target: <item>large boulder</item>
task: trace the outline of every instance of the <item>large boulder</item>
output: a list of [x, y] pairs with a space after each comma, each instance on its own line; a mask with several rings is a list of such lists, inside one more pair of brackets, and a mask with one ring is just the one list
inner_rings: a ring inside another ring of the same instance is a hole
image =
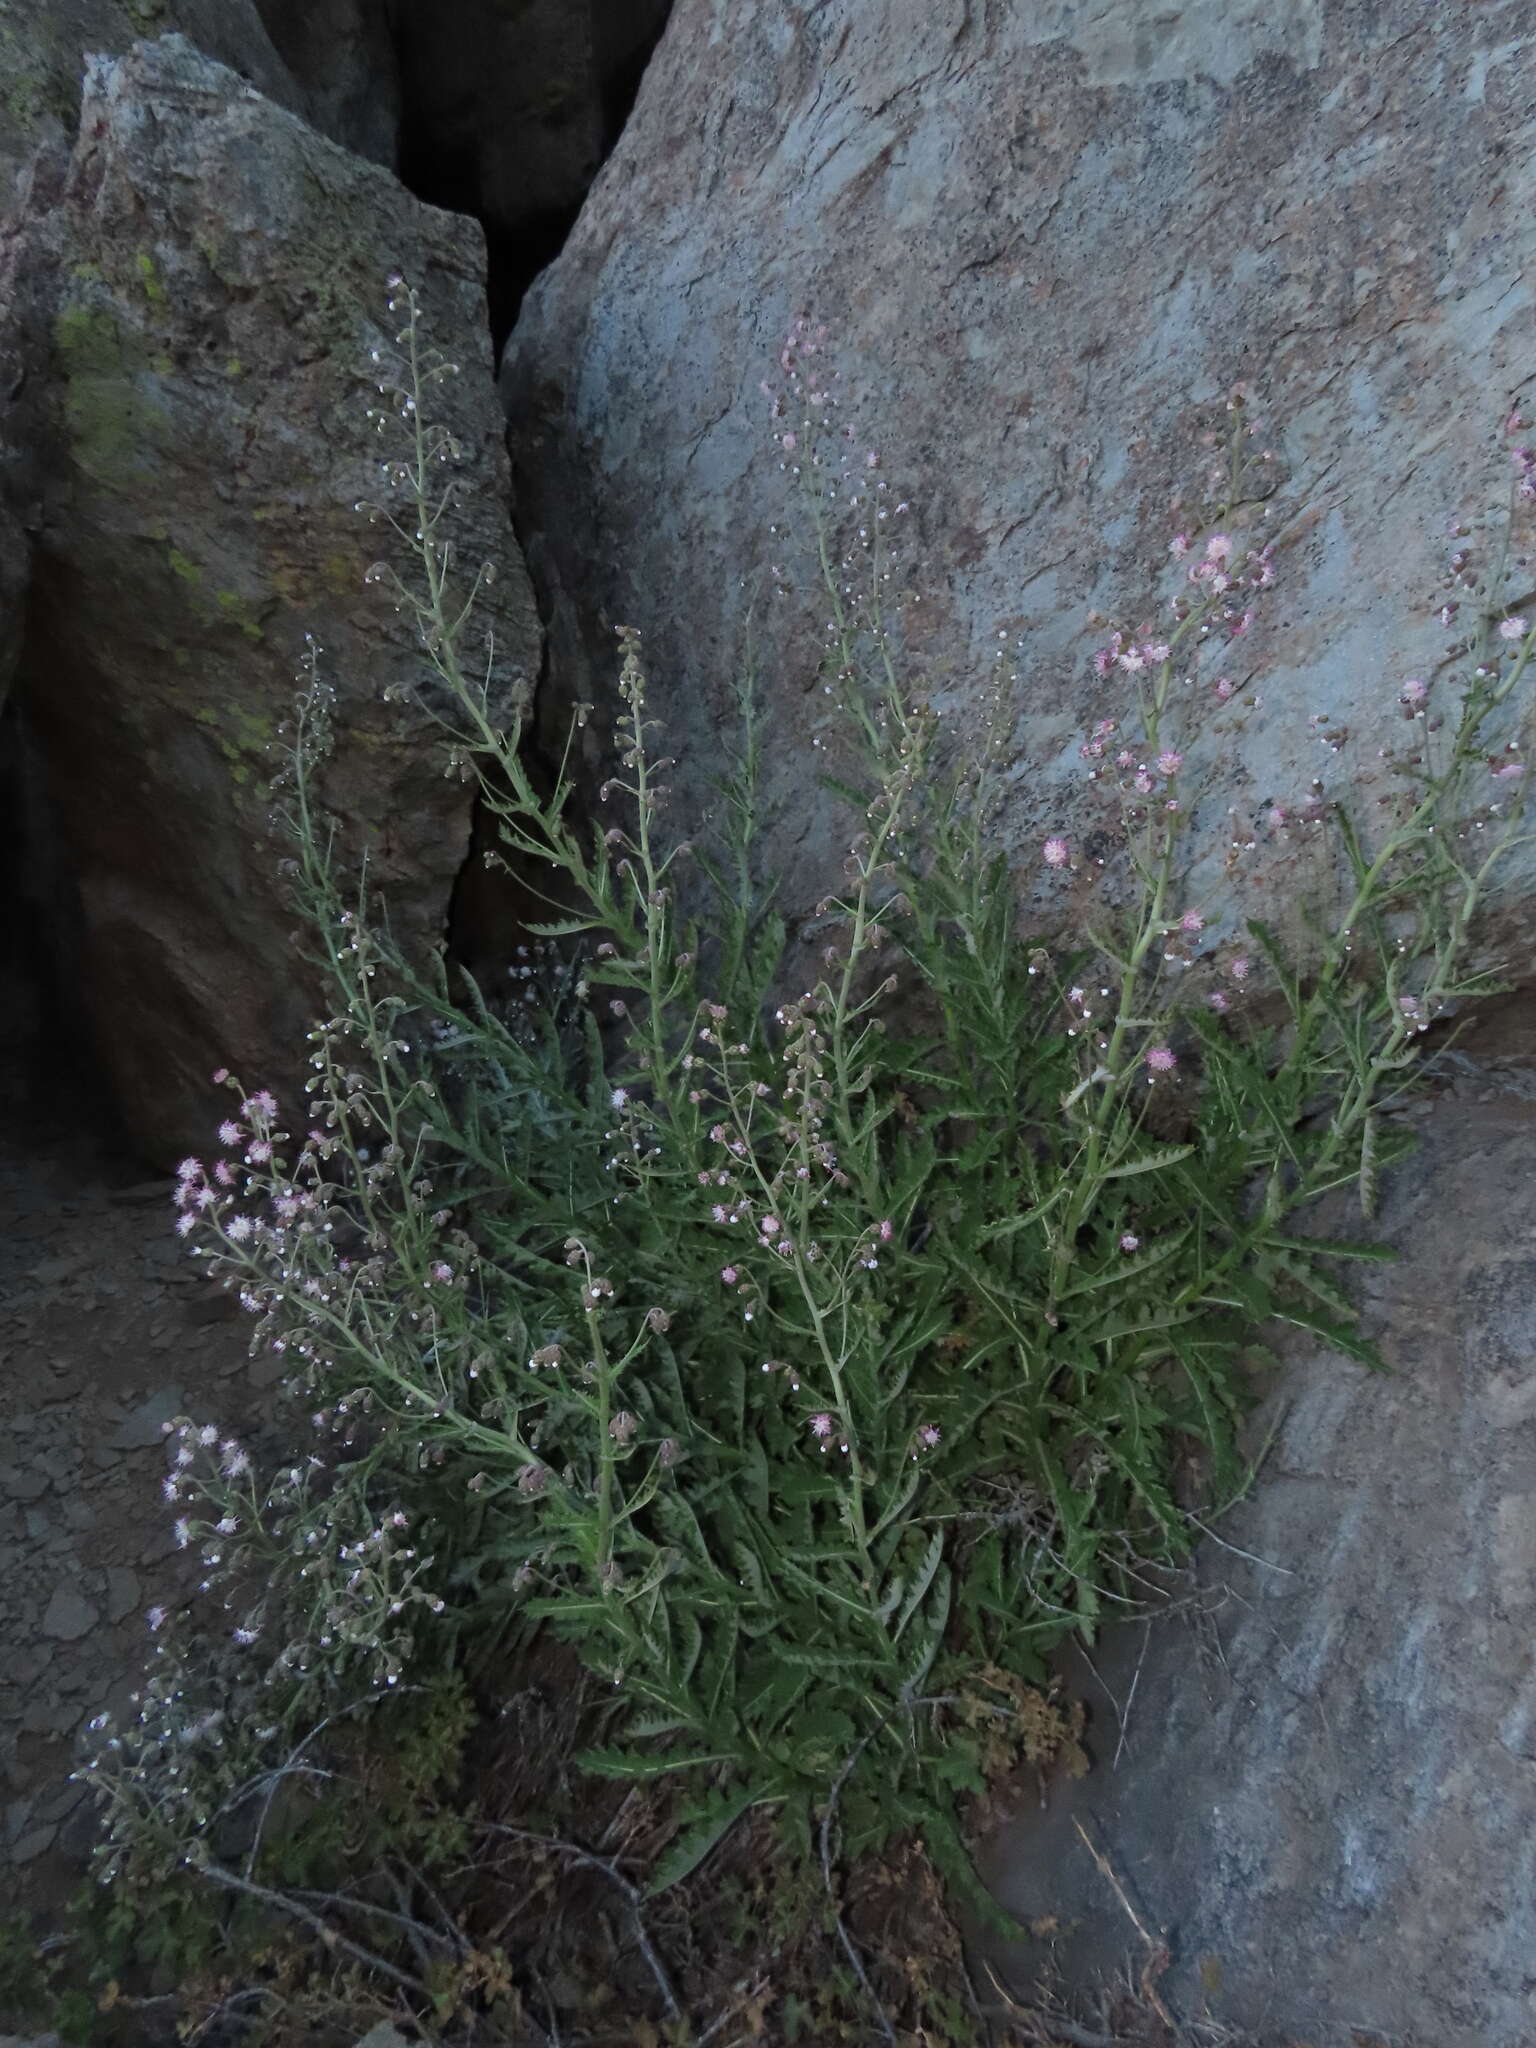
[[1089, 1662], [1071, 1656], [1068, 1675], [1090, 1709], [1095, 1768], [999, 1837], [989, 1865], [999, 1893], [1038, 1936], [991, 1952], [1003, 1985], [1025, 2000], [1052, 1978], [1076, 2000], [1117, 1979], [1128, 1955], [1138, 1976], [1165, 1940], [1171, 1957], [1159, 1994], [1190, 2023], [1210, 2014], [1270, 2048], [1415, 2042], [1440, 2048], [1526, 2048], [1536, 2037], [1531, 1921], [1536, 1777], [1536, 1218], [1511, 1218], [1510, 1193], [1536, 1175], [1536, 1076], [1515, 1063], [1494, 1086], [1475, 1075], [1433, 1111], [1415, 1167], [1390, 1183], [1379, 1226], [1405, 1263], [1378, 1269], [1367, 1310], [1391, 1371], [1385, 1378], [1297, 1346], [1253, 1430], [1265, 1453], [1248, 1498], [1213, 1528], [1168, 1618], [1106, 1632]]
[[490, 364], [479, 228], [410, 199], [390, 175], [333, 145], [176, 36], [89, 66], [79, 140], [55, 198], [24, 217], [3, 257], [31, 286], [13, 301], [12, 347], [24, 364], [44, 485], [18, 691], [78, 887], [85, 943], [74, 984], [93, 1021], [131, 1136], [162, 1159], [206, 1138], [212, 1067], [225, 1063], [249, 1080], [295, 1072], [317, 996], [300, 968], [263, 793], [309, 631], [323, 640], [322, 672], [338, 693], [326, 798], [389, 895], [396, 928], [412, 946], [439, 940], [470, 836], [471, 792], [445, 775], [436, 730], [419, 709], [383, 700], [423, 674], [411, 626], [364, 577], [389, 542], [354, 507], [384, 495], [370, 353], [393, 339], [384, 280], [397, 265], [420, 286], [429, 338], [463, 366], [433, 397], [467, 454], [451, 531], [459, 563], [496, 559], [505, 570], [482, 600], [496, 639], [497, 689], [518, 698], [539, 670], [539, 628], [509, 527], [506, 466]]
[[207, 54], [232, 67], [266, 95], [298, 109], [303, 99], [268, 33], [255, 0], [46, 0], [0, 0], [0, 71], [5, 81], [0, 96], [0, 211], [13, 175], [27, 163], [40, 137], [47, 132], [72, 133], [79, 114], [83, 67], [87, 52], [120, 53], [149, 32], [175, 29], [186, 33]]
[[1410, 0], [1193, 0], [1185, 6], [982, 0], [678, 0], [631, 117], [563, 252], [531, 292], [503, 365], [525, 544], [550, 623], [553, 700], [611, 699], [613, 624], [643, 628], [672, 750], [712, 763], [757, 592], [755, 656], [773, 726], [761, 792], [793, 905], [810, 906], [835, 870], [842, 841], [809, 788], [832, 708], [809, 684], [824, 613], [812, 591], [774, 599], [772, 569], [796, 575], [782, 527], [790, 492], [760, 392], [797, 317], [828, 330], [818, 365], [907, 514], [900, 570], [921, 592], [906, 631], [959, 749], [976, 742], [999, 645], [1018, 672], [1016, 750], [1000, 841], [1036, 876], [1043, 833], [1084, 825], [1083, 732], [1121, 707], [1086, 665], [1085, 615], [1096, 605], [1135, 625], [1181, 516], [1171, 509], [1211, 460], [1200, 440], [1237, 379], [1248, 379], [1274, 434], [1278, 587], [1228, 661], [1237, 694], [1195, 730], [1180, 725], [1216, 839], [1257, 840], [1255, 897], [1284, 907], [1310, 859], [1303, 832], [1261, 823], [1267, 806], [1350, 792], [1367, 807], [1385, 772], [1378, 751], [1404, 737], [1398, 685], [1444, 661], [1445, 633], [1433, 617], [1449, 515], [1503, 499], [1502, 416], [1529, 379], [1536, 250], [1536, 60], [1511, 5], [1426, 9]]

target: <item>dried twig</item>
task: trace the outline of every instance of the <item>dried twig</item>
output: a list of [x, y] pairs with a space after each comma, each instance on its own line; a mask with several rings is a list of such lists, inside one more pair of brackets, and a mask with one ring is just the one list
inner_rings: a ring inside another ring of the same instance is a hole
[[618, 1870], [613, 1862], [576, 1843], [502, 1823], [485, 1820], [476, 1823], [481, 1829], [565, 1854], [602, 1873], [623, 1893], [630, 1907], [638, 1947], [651, 1972], [661, 1994], [668, 2018], [680, 2018], [681, 2011], [667, 1971], [649, 1939], [642, 1912], [642, 1896], [638, 1888]]
[[390, 1978], [417, 1997], [426, 2000], [431, 1998], [427, 1986], [410, 1974], [347, 1937], [295, 1898], [251, 1881], [211, 1861], [195, 1860], [188, 1866], [217, 1885], [252, 1897], [289, 1915], [309, 1927], [328, 1948], [339, 1948], [364, 1964]]

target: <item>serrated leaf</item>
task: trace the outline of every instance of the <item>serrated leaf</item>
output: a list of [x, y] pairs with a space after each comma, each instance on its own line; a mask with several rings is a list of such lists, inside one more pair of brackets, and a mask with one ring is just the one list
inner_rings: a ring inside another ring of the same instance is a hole
[[895, 1628], [891, 1631], [893, 1642], [898, 1642], [929, 1589], [942, 1561], [944, 1549], [944, 1534], [942, 1529], [935, 1529], [907, 1595]]
[[1359, 1200], [1362, 1215], [1368, 1218], [1374, 1216], [1377, 1200], [1377, 1119], [1373, 1113], [1367, 1113], [1363, 1123], [1358, 1183]]
[[1396, 1248], [1386, 1243], [1365, 1241], [1314, 1239], [1281, 1235], [1268, 1237], [1267, 1243], [1275, 1248], [1328, 1257], [1384, 1263], [1394, 1262], [1401, 1256]]
[[763, 1796], [756, 1784], [720, 1797], [676, 1839], [645, 1886], [645, 1897], [652, 1898], [658, 1896], [691, 1874], [719, 1844], [749, 1808]]
[[1100, 1178], [1107, 1181], [1151, 1172], [1175, 1163], [1191, 1155], [1196, 1148], [1191, 1144], [1176, 1144], [1164, 1147], [1101, 1171]]
[[1102, 1268], [1099, 1273], [1079, 1281], [1063, 1291], [1059, 1299], [1065, 1301], [1077, 1295], [1095, 1291], [1105, 1286], [1132, 1279], [1161, 1264], [1183, 1245], [1190, 1233], [1186, 1226], [1161, 1238], [1141, 1251], [1120, 1259], [1114, 1264]]

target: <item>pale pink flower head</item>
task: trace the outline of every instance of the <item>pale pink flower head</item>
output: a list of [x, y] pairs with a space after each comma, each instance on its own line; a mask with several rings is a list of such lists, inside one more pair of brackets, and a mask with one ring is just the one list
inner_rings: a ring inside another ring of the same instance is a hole
[[229, 1237], [236, 1242], [243, 1242], [252, 1236], [254, 1228], [253, 1218], [243, 1214], [236, 1214], [228, 1219], [226, 1226]]
[[810, 1417], [809, 1427], [813, 1435], [819, 1439], [829, 1438], [833, 1432], [833, 1418], [829, 1413], [821, 1412]]
[[1229, 999], [1223, 991], [1218, 990], [1211, 992], [1207, 999], [1209, 1007], [1217, 1013], [1225, 1013], [1229, 1008]]
[[248, 1117], [273, 1117], [277, 1114], [278, 1106], [277, 1101], [270, 1091], [261, 1090], [249, 1098], [242, 1106], [242, 1113]]
[[447, 1262], [439, 1260], [433, 1263], [430, 1269], [431, 1278], [441, 1283], [449, 1283], [453, 1278], [453, 1269]]
[[242, 1126], [233, 1120], [226, 1120], [218, 1127], [218, 1136], [221, 1143], [227, 1147], [234, 1147], [242, 1141], [244, 1134]]
[[1127, 1253], [1132, 1253], [1140, 1248], [1140, 1239], [1135, 1233], [1125, 1232], [1120, 1236], [1119, 1243], [1120, 1249]]
[[729, 1287], [736, 1285], [739, 1277], [738, 1270], [733, 1266], [727, 1266], [721, 1269], [720, 1277], [723, 1283]]
[[1180, 928], [1183, 933], [1190, 936], [1198, 935], [1204, 928], [1205, 920], [1198, 912], [1190, 911], [1184, 914], [1180, 921]]
[[1503, 620], [1498, 628], [1500, 637], [1508, 642], [1523, 639], [1528, 629], [1528, 622], [1524, 617], [1514, 616]]
[[1068, 865], [1070, 858], [1070, 845], [1064, 837], [1054, 835], [1045, 839], [1042, 855], [1046, 865], [1054, 869], [1062, 869]]
[[1219, 701], [1226, 702], [1235, 694], [1235, 686], [1229, 678], [1223, 677], [1216, 680], [1214, 687], [1214, 693]]
[[1151, 1047], [1146, 1056], [1146, 1063], [1150, 1071], [1156, 1074], [1171, 1073], [1177, 1066], [1177, 1057], [1170, 1047], [1163, 1045]]
[[918, 1438], [923, 1447], [930, 1449], [937, 1447], [941, 1439], [942, 1432], [939, 1426], [930, 1423], [922, 1426], [918, 1432]]
[[773, 1237], [779, 1234], [782, 1227], [779, 1219], [771, 1214], [759, 1219], [759, 1230], [764, 1237]]
[[1182, 753], [1171, 749], [1166, 749], [1157, 756], [1156, 766], [1162, 775], [1170, 777], [1177, 773], [1183, 763], [1184, 757]]
[[1228, 966], [1228, 972], [1232, 979], [1241, 982], [1247, 979], [1250, 971], [1250, 962], [1246, 955], [1232, 958]]
[[1215, 534], [1208, 538], [1205, 549], [1206, 558], [1213, 562], [1225, 563], [1230, 560], [1233, 552], [1233, 543], [1227, 535]]
[[1525, 772], [1525, 763], [1518, 761], [1505, 761], [1492, 770], [1494, 779], [1506, 781], [1517, 781], [1523, 777]]
[[1400, 693], [1400, 701], [1411, 706], [1418, 706], [1424, 703], [1428, 694], [1428, 686], [1422, 679], [1412, 678], [1403, 683]]
[[878, 1234], [881, 1242], [889, 1242], [893, 1235], [893, 1222], [889, 1219], [883, 1219], [878, 1226]]
[[177, 1181], [184, 1183], [201, 1178], [203, 1174], [202, 1162], [190, 1157], [181, 1161], [176, 1169]]

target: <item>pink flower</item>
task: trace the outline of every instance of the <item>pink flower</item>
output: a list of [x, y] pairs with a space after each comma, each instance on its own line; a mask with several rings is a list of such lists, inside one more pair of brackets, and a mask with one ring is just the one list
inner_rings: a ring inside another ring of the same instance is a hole
[[184, 1237], [195, 1227], [196, 1219], [195, 1212], [187, 1210], [177, 1217], [175, 1227], [178, 1234]]
[[430, 1273], [432, 1278], [442, 1283], [449, 1283], [453, 1278], [453, 1269], [449, 1264], [443, 1261], [437, 1261], [430, 1267]]
[[739, 1277], [738, 1270], [733, 1266], [728, 1266], [721, 1269], [720, 1279], [728, 1287], [735, 1285]]
[[1525, 764], [1518, 761], [1508, 761], [1492, 769], [1494, 779], [1513, 781], [1521, 779], [1525, 772]]
[[778, 1218], [771, 1215], [760, 1218], [759, 1227], [761, 1234], [767, 1237], [777, 1236], [780, 1232], [782, 1227]]
[[812, 1434], [819, 1439], [826, 1439], [832, 1435], [834, 1423], [830, 1413], [822, 1412], [811, 1416], [809, 1425]]
[[1225, 1013], [1229, 1008], [1229, 999], [1223, 991], [1218, 990], [1212, 992], [1207, 999], [1210, 1008], [1219, 1013]]
[[1199, 913], [1191, 911], [1185, 913], [1180, 921], [1180, 930], [1186, 934], [1192, 936], [1199, 934], [1204, 928], [1205, 921]]
[[250, 1238], [254, 1229], [253, 1218], [243, 1214], [236, 1214], [228, 1219], [226, 1226], [228, 1235], [236, 1242], [242, 1242]]
[[1070, 849], [1068, 841], [1064, 837], [1054, 836], [1046, 838], [1042, 851], [1045, 863], [1054, 870], [1066, 867], [1070, 859]]
[[878, 1234], [881, 1242], [889, 1242], [893, 1235], [893, 1222], [889, 1219], [883, 1219], [878, 1226]]
[[201, 1162], [194, 1158], [187, 1158], [180, 1162], [176, 1170], [178, 1182], [184, 1183], [201, 1178], [204, 1172]]
[[1408, 679], [1403, 685], [1400, 692], [1400, 701], [1413, 706], [1421, 705], [1426, 699], [1428, 694], [1428, 685], [1421, 679]]
[[232, 1120], [226, 1120], [220, 1124], [217, 1134], [221, 1143], [227, 1147], [234, 1147], [240, 1143], [244, 1135], [242, 1125]]
[[242, 1114], [248, 1117], [272, 1117], [277, 1114], [278, 1106], [276, 1099], [268, 1090], [261, 1090], [251, 1097], [242, 1106]]
[[1280, 829], [1286, 826], [1288, 822], [1288, 813], [1282, 805], [1274, 805], [1267, 814], [1268, 822], [1276, 829]]
[[1140, 1239], [1135, 1233], [1127, 1232], [1122, 1234], [1119, 1240], [1120, 1249], [1127, 1253], [1132, 1253], [1139, 1249]]
[[1177, 1067], [1177, 1059], [1172, 1049], [1163, 1044], [1150, 1049], [1146, 1055], [1146, 1064], [1153, 1073], [1169, 1073]]
[[918, 1432], [919, 1442], [926, 1448], [931, 1449], [937, 1446], [941, 1440], [941, 1429], [936, 1425], [930, 1423], [922, 1426]]
[[1154, 785], [1151, 777], [1143, 768], [1133, 779], [1133, 786], [1140, 793], [1146, 795], [1152, 792]]
[[1223, 677], [1216, 680], [1214, 687], [1214, 692], [1219, 701], [1225, 702], [1229, 700], [1235, 692], [1235, 686], [1229, 678]]
[[1515, 641], [1523, 638], [1528, 630], [1527, 620], [1523, 617], [1508, 617], [1499, 625], [1499, 636], [1506, 641]]
[[229, 1080], [229, 1070], [223, 1066], [213, 1071], [212, 1080], [215, 1085], [221, 1085]]
[[1240, 982], [1245, 980], [1248, 976], [1250, 971], [1250, 962], [1246, 956], [1238, 956], [1229, 961], [1228, 972], [1232, 979]]
[[1206, 558], [1214, 562], [1226, 562], [1230, 560], [1233, 550], [1233, 544], [1230, 538], [1220, 533], [1208, 537], [1205, 550]]
[[1158, 755], [1156, 765], [1160, 773], [1170, 777], [1176, 773], [1183, 763], [1184, 756], [1178, 751], [1167, 749]]

